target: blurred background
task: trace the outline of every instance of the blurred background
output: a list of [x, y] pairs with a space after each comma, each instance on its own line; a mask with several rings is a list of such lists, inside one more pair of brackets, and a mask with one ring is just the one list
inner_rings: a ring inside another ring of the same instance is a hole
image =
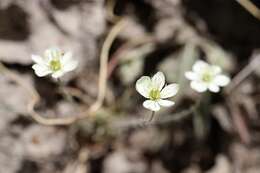
[[[260, 173], [260, 118], [259, 114], [260, 96], [260, 50], [260, 4], [258, 0], [87, 0], [0, 0], [0, 173], [7, 173]], [[157, 112], [151, 123], [143, 124], [149, 117], [151, 112], [142, 107], [143, 98], [135, 91], [135, 82], [142, 75], [150, 76], [159, 71], [164, 72], [168, 83], [177, 82], [180, 86], [180, 91], [174, 99], [175, 106]], [[189, 82], [184, 76], [185, 71], [189, 71], [196, 59], [202, 59], [210, 63], [218, 65], [233, 79], [230, 84], [219, 93], [202, 96], [189, 88]], [[61, 79], [63, 83], [58, 83], [49, 77], [39, 78], [35, 75], [31, 67], [33, 63], [31, 59], [32, 54], [43, 55], [44, 50], [54, 46], [66, 51], [73, 51], [73, 56], [79, 63], [78, 68]], [[100, 96], [101, 103], [90, 117], [87, 111]], [[202, 100], [198, 113], [190, 111], [197, 100]], [[103, 91], [99, 86], [104, 87], [106, 92], [102, 95]], [[100, 60], [105, 63], [100, 68]]]

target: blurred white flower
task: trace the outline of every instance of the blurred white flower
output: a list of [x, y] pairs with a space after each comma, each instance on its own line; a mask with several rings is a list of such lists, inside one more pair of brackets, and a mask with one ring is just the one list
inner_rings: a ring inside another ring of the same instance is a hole
[[36, 55], [32, 55], [32, 59], [36, 64], [35, 63], [32, 67], [34, 70], [36, 75], [40, 77], [47, 76], [45, 75], [50, 75], [54, 78], [56, 79], [62, 76], [67, 72], [74, 70], [77, 67], [78, 63], [77, 61], [72, 59], [72, 54], [71, 52], [67, 52], [63, 53], [60, 49], [56, 48], [50, 48], [45, 51], [43, 57]]
[[172, 84], [166, 85], [164, 88], [165, 82], [165, 77], [163, 73], [162, 72], [158, 72], [151, 78], [147, 76], [143, 76], [139, 79], [137, 80], [136, 85], [136, 89], [140, 94], [146, 98], [147, 98], [147, 100], [143, 102], [143, 106], [148, 109], [152, 111], [158, 111], [160, 110], [160, 106], [168, 107], [174, 105], [174, 102], [166, 99], [168, 98], [176, 95], [178, 91], [178, 85], [174, 83]]
[[204, 92], [207, 90], [216, 93], [220, 91], [220, 87], [226, 86], [230, 82], [230, 78], [227, 76], [222, 74], [222, 70], [219, 66], [213, 65], [211, 65], [201, 60], [199, 60], [193, 65], [192, 70], [193, 71], [186, 72], [185, 75], [187, 79], [191, 80], [190, 87], [191, 85], [191, 88], [199, 92]]

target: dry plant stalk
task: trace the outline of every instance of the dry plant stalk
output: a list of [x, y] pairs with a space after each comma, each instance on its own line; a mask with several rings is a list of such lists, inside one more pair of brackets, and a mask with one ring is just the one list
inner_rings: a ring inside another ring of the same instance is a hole
[[248, 77], [252, 74], [259, 65], [260, 63], [260, 55], [257, 55], [253, 56], [251, 60], [238, 74], [234, 77], [229, 85], [225, 90], [225, 92], [227, 95], [231, 95], [236, 88]]
[[233, 120], [234, 126], [236, 127], [237, 131], [241, 139], [245, 144], [249, 144], [251, 140], [251, 136], [248, 128], [245, 121], [239, 108], [239, 106], [236, 101], [238, 99], [233, 96], [232, 96], [227, 99], [227, 104], [230, 110], [231, 115]]
[[260, 20], [260, 9], [249, 0], [235, 0], [242, 6], [251, 14], [256, 18], [259, 20]]

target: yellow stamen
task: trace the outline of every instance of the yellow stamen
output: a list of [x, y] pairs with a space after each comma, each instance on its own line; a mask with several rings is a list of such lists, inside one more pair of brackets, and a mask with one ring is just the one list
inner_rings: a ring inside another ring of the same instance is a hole
[[51, 60], [50, 63], [50, 69], [53, 71], [57, 71], [61, 69], [61, 64], [59, 60]]
[[158, 89], [154, 89], [150, 91], [149, 96], [151, 100], [156, 100], [160, 99], [160, 91]]

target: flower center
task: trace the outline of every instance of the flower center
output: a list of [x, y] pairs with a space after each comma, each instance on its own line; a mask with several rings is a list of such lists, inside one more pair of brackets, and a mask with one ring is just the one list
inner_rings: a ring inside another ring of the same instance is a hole
[[51, 60], [50, 63], [50, 69], [53, 71], [57, 71], [61, 69], [61, 64], [59, 60], [55, 59], [53, 60]]
[[160, 91], [158, 89], [154, 89], [150, 91], [149, 96], [151, 100], [156, 100], [160, 99]]
[[205, 72], [202, 76], [202, 81], [203, 81], [207, 83], [211, 82], [213, 79], [213, 75], [209, 72]]

